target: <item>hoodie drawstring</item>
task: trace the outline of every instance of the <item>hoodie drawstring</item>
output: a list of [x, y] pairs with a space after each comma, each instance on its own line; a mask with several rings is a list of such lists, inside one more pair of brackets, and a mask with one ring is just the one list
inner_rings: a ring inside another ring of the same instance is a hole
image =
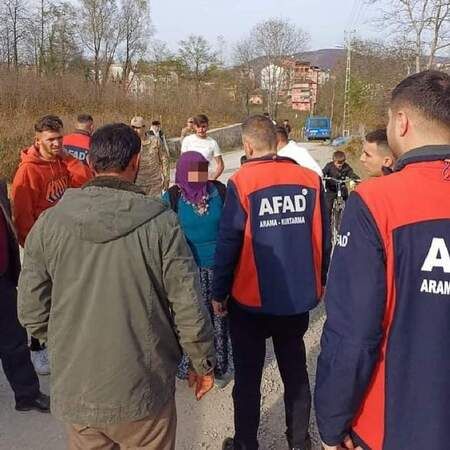
[[444, 181], [450, 181], [450, 160], [445, 160], [445, 166], [444, 166], [442, 174], [443, 174]]

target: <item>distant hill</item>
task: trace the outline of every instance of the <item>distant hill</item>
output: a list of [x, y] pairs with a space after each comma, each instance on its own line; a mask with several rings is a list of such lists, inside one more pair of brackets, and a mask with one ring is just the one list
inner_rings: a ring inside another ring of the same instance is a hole
[[317, 66], [325, 70], [329, 70], [333, 69], [336, 65], [338, 61], [345, 57], [346, 53], [346, 49], [319, 49], [319, 50], [303, 52], [296, 55], [295, 56], [300, 59], [309, 62], [313, 65]]

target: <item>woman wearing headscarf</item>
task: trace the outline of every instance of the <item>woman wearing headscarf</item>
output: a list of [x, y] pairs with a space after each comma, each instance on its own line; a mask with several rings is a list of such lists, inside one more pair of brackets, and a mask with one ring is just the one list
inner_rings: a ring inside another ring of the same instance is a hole
[[[222, 183], [208, 180], [208, 160], [198, 152], [188, 151], [180, 156], [176, 167], [175, 184], [163, 196], [163, 201], [177, 213], [180, 223], [199, 269], [202, 296], [211, 318], [214, 328], [217, 363], [215, 370], [216, 385], [223, 388], [229, 380], [228, 366], [231, 359], [230, 354], [228, 323], [226, 318], [217, 317], [213, 313], [211, 301], [212, 297], [211, 289], [212, 285], [214, 258], [217, 237], [226, 189]], [[189, 360], [185, 354], [179, 367], [177, 376], [182, 379], [188, 378]]]

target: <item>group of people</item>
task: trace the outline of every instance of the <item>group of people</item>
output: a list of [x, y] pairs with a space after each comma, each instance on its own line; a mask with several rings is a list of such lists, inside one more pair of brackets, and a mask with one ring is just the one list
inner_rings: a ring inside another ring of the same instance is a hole
[[[13, 215], [12, 220], [4, 186], [0, 196], [0, 286], [2, 291], [0, 355], [6, 375], [15, 393], [17, 410], [49, 411], [49, 399], [39, 391], [39, 381], [31, 363], [24, 326], [41, 352], [49, 345], [52, 413], [67, 424], [70, 450], [137, 448], [172, 450], [176, 444], [175, 377], [186, 379], [199, 400], [216, 385], [221, 388], [233, 377], [234, 435], [223, 442], [222, 449], [257, 450], [261, 395], [260, 389], [267, 339], [271, 337], [284, 388], [287, 449], [311, 449], [309, 430], [311, 396], [303, 337], [309, 326], [309, 313], [324, 298], [327, 315], [317, 367], [314, 402], [323, 449], [399, 450], [446, 449], [450, 388], [450, 302], [450, 75], [430, 70], [406, 78], [392, 92], [387, 130], [377, 130], [366, 135], [361, 161], [372, 178], [361, 183], [348, 197], [338, 240], [329, 265], [330, 244], [327, 201], [321, 176], [353, 177], [344, 155], [338, 150], [323, 171], [303, 148], [289, 141], [287, 131], [264, 116], [251, 116], [242, 124], [242, 138], [246, 159], [225, 186], [217, 180], [224, 169], [219, 145], [207, 135], [208, 118], [202, 114], [192, 118], [192, 132], [185, 132], [175, 174], [175, 184], [169, 187], [168, 162], [159, 128], [147, 131], [143, 117], [132, 118], [131, 125], [108, 124], [94, 131], [91, 116], [79, 116], [77, 136], [64, 137], [61, 119], [49, 115], [37, 122], [35, 144], [25, 151], [12, 186]], [[24, 246], [23, 265], [20, 269], [18, 243]], [[159, 178], [150, 171], [160, 166]], [[151, 174], [139, 177], [142, 168]]]

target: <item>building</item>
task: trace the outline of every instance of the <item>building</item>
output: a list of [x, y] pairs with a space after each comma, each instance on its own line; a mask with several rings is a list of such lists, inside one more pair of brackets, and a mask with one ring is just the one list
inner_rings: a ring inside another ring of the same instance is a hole
[[286, 103], [290, 103], [292, 109], [299, 111], [314, 112], [318, 97], [319, 86], [328, 81], [330, 76], [329, 72], [312, 65], [308, 62], [303, 61], [293, 58], [287, 58], [278, 65], [268, 65], [261, 70], [261, 88], [265, 90], [269, 90], [271, 86], [276, 88], [280, 92], [280, 96]]

